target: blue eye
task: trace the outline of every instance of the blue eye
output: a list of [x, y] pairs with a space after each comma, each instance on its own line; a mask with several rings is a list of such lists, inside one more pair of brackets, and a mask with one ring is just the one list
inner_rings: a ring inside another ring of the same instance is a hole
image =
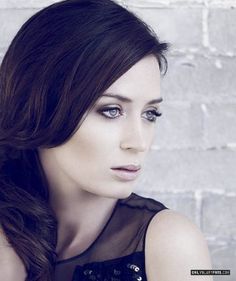
[[99, 110], [100, 115], [101, 114], [105, 117], [110, 119], [114, 119], [120, 116], [121, 114], [122, 116], [121, 109], [117, 107], [107, 107], [105, 108], [101, 108], [103, 109]]
[[[105, 117], [106, 118], [111, 119], [115, 119], [123, 115], [125, 115], [124, 114], [120, 108], [116, 106], [117, 107], [112, 106], [114, 107], [104, 107], [98, 110], [98, 113]], [[162, 113], [156, 109], [151, 109], [153, 110], [148, 110], [144, 112], [142, 116], [150, 122], [155, 122], [157, 118], [158, 117], [162, 115]]]
[[155, 122], [158, 116], [159, 118], [162, 114], [160, 111], [156, 110], [149, 110], [145, 112], [145, 117], [148, 121], [153, 122]]

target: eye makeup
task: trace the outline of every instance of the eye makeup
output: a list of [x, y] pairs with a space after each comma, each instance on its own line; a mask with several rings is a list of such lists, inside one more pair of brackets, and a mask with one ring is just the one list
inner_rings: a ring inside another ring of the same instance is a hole
[[[104, 117], [108, 119], [115, 119], [125, 115], [125, 113], [120, 106], [116, 105], [106, 105], [102, 106], [98, 106], [100, 107], [95, 111], [99, 114]], [[159, 118], [162, 114], [162, 113], [159, 108], [155, 108], [157, 107], [154, 108], [145, 110], [141, 115], [144, 118], [148, 121], [151, 122], [155, 122], [158, 116]]]

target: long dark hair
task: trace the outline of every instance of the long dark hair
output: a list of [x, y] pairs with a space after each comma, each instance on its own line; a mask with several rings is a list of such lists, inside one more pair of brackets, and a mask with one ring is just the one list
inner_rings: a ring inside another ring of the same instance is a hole
[[76, 131], [82, 119], [103, 92], [124, 73], [145, 56], [152, 54], [156, 57], [163, 74], [166, 70], [167, 64], [164, 54], [168, 47], [166, 43], [161, 43], [151, 28], [131, 12], [111, 0], [67, 0], [52, 5], [40, 11], [30, 18], [21, 28], [11, 43], [2, 62], [0, 70], [0, 224], [6, 235], [7, 239], [24, 263], [27, 273], [27, 280], [33, 281], [38, 280], [47, 281], [52, 280], [55, 261], [57, 257], [55, 251], [57, 239], [57, 221], [49, 203], [48, 183], [38, 156], [37, 149], [43, 147], [55, 147], [67, 141]]

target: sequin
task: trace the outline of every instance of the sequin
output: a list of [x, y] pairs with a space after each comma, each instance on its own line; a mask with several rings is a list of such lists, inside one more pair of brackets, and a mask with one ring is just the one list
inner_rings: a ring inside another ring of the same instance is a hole
[[91, 275], [93, 271], [91, 270], [88, 269], [84, 270], [84, 275]]
[[138, 272], [140, 269], [137, 265], [133, 264], [127, 264], [127, 267], [135, 271], [136, 272]]
[[114, 269], [113, 273], [114, 271], [114, 275], [120, 275], [121, 273], [121, 271]]

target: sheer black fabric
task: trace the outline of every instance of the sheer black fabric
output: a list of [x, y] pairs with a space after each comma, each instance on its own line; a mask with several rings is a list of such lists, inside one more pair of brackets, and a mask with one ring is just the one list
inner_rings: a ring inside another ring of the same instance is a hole
[[153, 216], [162, 210], [168, 208], [160, 202], [154, 200], [149, 198], [145, 198], [134, 193], [127, 198], [118, 200], [111, 216], [102, 231], [93, 243], [82, 253], [69, 259], [58, 261], [55, 268], [55, 281], [129, 281], [133, 280], [143, 281], [147, 280], [145, 272], [145, 237], [148, 226]]

